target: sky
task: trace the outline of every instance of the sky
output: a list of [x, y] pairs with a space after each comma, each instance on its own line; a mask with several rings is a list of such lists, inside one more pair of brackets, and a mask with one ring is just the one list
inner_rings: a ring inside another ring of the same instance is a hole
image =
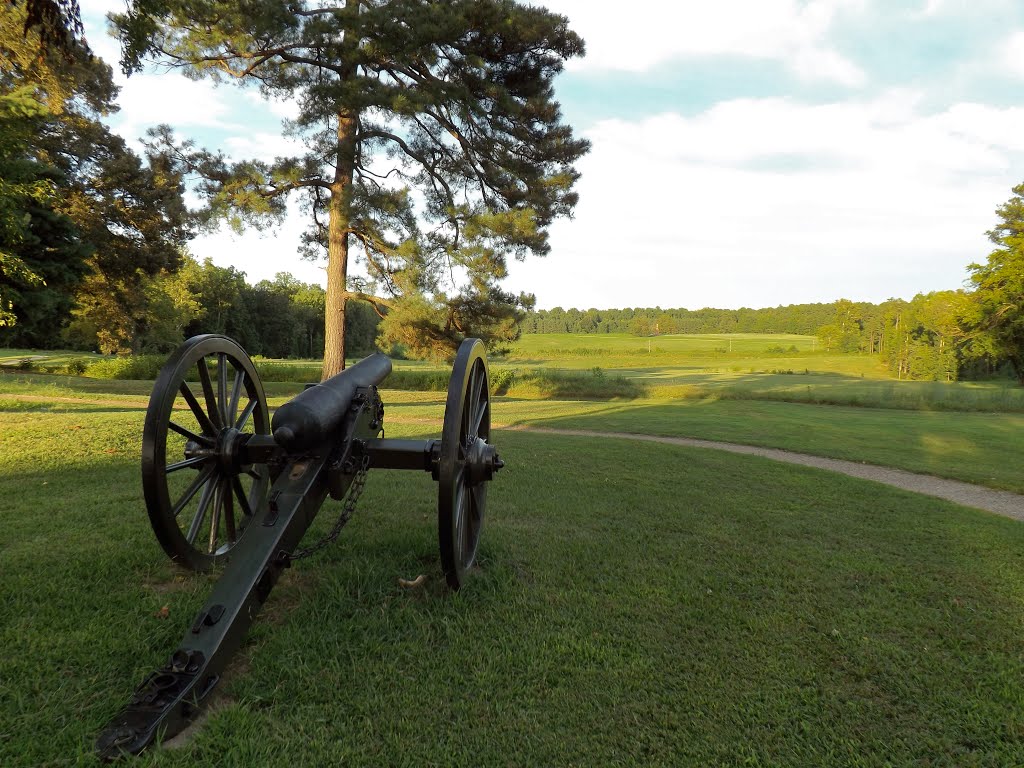
[[[593, 148], [578, 164], [580, 201], [573, 217], [552, 224], [549, 256], [511, 263], [505, 289], [536, 294], [538, 308], [759, 307], [843, 299], [874, 302], [966, 286], [969, 263], [984, 261], [992, 247], [985, 234], [997, 223], [995, 211], [1024, 180], [1024, 2], [1012, 0], [632, 0], [627, 4], [578, 0], [549, 0], [541, 4], [565, 17], [586, 42], [587, 56], [571, 60], [555, 83], [565, 119]], [[173, 125], [178, 134], [233, 157], [269, 159], [296, 151], [280, 134], [280, 120], [294, 113], [289, 103], [267, 103], [251, 91], [151, 69], [127, 79], [118, 71], [119, 43], [106, 34], [105, 14], [123, 10], [123, 0], [81, 0], [89, 46], [113, 66], [122, 91], [109, 125], [132, 143], [160, 122]], [[251, 283], [285, 272], [325, 285], [323, 263], [302, 260], [297, 251], [304, 222], [296, 209], [275, 232], [211, 233], [190, 242], [192, 254], [244, 272]]]

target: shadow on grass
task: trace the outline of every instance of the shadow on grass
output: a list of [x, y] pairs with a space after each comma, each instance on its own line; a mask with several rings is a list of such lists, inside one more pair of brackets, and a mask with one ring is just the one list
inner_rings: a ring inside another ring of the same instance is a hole
[[[227, 753], [245, 765], [350, 763], [363, 765], [856, 764], [1018, 764], [1024, 751], [1020, 693], [1024, 526], [805, 468], [780, 468], [764, 460], [674, 447], [509, 433], [502, 436], [508, 467], [492, 484], [478, 576], [463, 592], [401, 590], [395, 579], [423, 573], [437, 581], [435, 485], [422, 473], [373, 473], [361, 506], [338, 544], [290, 571], [245, 642], [237, 675], [225, 689], [228, 701], [180, 752], [157, 752], [142, 761], [171, 766], [214, 764]], [[175, 648], [210, 587], [203, 577], [191, 577], [180, 591], [164, 588], [170, 572], [139, 505], [134, 462], [96, 463], [63, 473], [59, 489], [42, 489], [28, 456], [5, 473], [0, 518], [17, 524], [0, 528], [0, 642], [0, 676], [14, 693], [0, 698], [0, 765], [96, 764], [88, 754], [97, 731], [122, 706], [134, 686]], [[58, 441], [32, 452], [32, 456], [67, 449]], [[338, 508], [328, 506], [316, 526], [326, 526]]]

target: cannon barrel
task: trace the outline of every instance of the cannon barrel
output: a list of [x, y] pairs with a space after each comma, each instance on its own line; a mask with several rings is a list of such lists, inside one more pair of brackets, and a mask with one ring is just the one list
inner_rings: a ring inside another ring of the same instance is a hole
[[272, 431], [275, 442], [288, 451], [302, 451], [311, 449], [325, 442], [338, 427], [349, 408], [356, 388], [380, 384], [390, 373], [393, 367], [390, 359], [381, 352], [368, 357], [327, 380], [305, 390], [276, 411], [272, 420]]

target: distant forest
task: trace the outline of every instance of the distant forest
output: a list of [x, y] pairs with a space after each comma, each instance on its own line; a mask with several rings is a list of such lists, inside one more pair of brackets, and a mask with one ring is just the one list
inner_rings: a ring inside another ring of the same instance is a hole
[[[643, 336], [678, 333], [788, 333], [814, 336], [820, 327], [832, 321], [835, 313], [835, 304], [816, 303], [792, 305], [760, 309], [743, 308], [734, 310], [706, 308], [698, 310], [653, 308], [597, 309], [580, 310], [557, 307], [550, 310], [540, 310], [529, 312], [521, 324], [524, 333], [568, 333], [572, 334], [628, 333]], [[876, 305], [857, 302], [858, 311], [865, 314], [878, 309]]]
[[734, 310], [706, 308], [698, 310], [650, 308], [596, 309], [555, 308], [530, 312], [521, 323], [524, 333], [562, 333], [577, 334], [630, 333], [643, 337], [682, 333], [765, 333], [813, 335], [819, 339], [821, 351], [880, 355], [893, 375], [901, 379], [961, 380], [1016, 374], [1013, 366], [977, 323], [977, 294], [959, 290], [921, 294], [908, 301], [894, 298], [878, 304], [840, 299], [831, 303], [800, 304], [758, 309], [743, 308]]

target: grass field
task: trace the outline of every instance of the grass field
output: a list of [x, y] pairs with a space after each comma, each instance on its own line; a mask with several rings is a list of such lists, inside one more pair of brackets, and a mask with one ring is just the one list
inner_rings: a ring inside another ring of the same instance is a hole
[[[777, 448], [906, 469], [1024, 493], [1024, 477], [1018, 469], [1024, 464], [1024, 415], [1013, 413], [958, 412], [945, 410], [908, 410], [818, 405], [760, 400], [711, 399], [705, 398], [596, 401], [503, 398], [495, 419], [508, 426], [538, 426], [615, 431], [707, 439]], [[152, 383], [21, 374], [0, 377], [0, 408], [16, 413], [107, 410], [111, 407], [145, 409]], [[388, 391], [384, 394], [390, 423], [439, 423], [443, 415], [444, 393]], [[300, 385], [270, 382], [265, 384], [271, 405], [279, 405], [299, 391]]]
[[[893, 467], [1024, 493], [1024, 415], [860, 408], [763, 401], [723, 400], [643, 400], [616, 402], [539, 401], [502, 398], [495, 417], [503, 425], [582, 429], [705, 439], [762, 446]], [[444, 398], [436, 393], [387, 392], [388, 418], [395, 420], [439, 421], [443, 414]]]
[[38, 350], [26, 348], [7, 348], [0, 348], [0, 366], [12, 366], [20, 360], [29, 359], [37, 359], [58, 362], [77, 357], [95, 359], [100, 359], [104, 356], [97, 353], [91, 353], [72, 350]]
[[[669, 335], [648, 339], [622, 334], [533, 334], [523, 336], [506, 357], [492, 360], [492, 374], [510, 396], [537, 399], [580, 399], [649, 398], [663, 400], [727, 399], [859, 406], [903, 410], [932, 410], [1024, 413], [1024, 389], [1007, 380], [984, 382], [899, 381], [892, 379], [877, 356], [833, 354], [821, 350], [815, 337], [780, 334], [727, 334]], [[87, 358], [72, 352], [42, 352], [30, 350], [0, 350], [0, 392], [19, 385], [10, 372], [26, 360], [45, 372], [58, 372], [71, 361], [95, 362], [99, 355]], [[315, 360], [258, 360], [257, 364], [266, 383], [296, 383], [319, 379], [322, 364]], [[418, 361], [395, 360], [396, 380], [403, 378], [402, 389], [444, 389], [448, 365]], [[50, 383], [79, 390], [84, 386], [55, 375]], [[107, 357], [96, 370], [109, 375], [114, 361]], [[33, 385], [41, 382], [29, 374], [24, 380]]]
[[[1014, 765], [1024, 763], [1024, 654], [1024, 527], [1012, 521], [824, 472], [709, 451], [501, 430], [495, 439], [509, 465], [492, 485], [479, 574], [462, 594], [446, 594], [437, 558], [434, 484], [421, 473], [373, 473], [356, 516], [338, 544], [288, 572], [223, 683], [218, 708], [184, 748], [147, 754], [138, 765], [739, 765]], [[92, 765], [91, 741], [139, 681], [174, 649], [210, 586], [210, 577], [181, 574], [167, 562], [149, 530], [138, 482], [139, 443], [148, 382], [3, 378], [0, 411], [0, 634], [0, 766]], [[991, 469], [996, 486], [1008, 487], [1024, 453], [1020, 417], [734, 401], [550, 402], [504, 398], [495, 401], [494, 421], [783, 442], [785, 447], [955, 468]], [[438, 394], [385, 392], [389, 437], [437, 435], [442, 407]], [[395, 580], [427, 574], [426, 589], [402, 590]], [[297, 387], [269, 386], [275, 404]], [[323, 531], [338, 508], [333, 504], [316, 524]]]
[[877, 356], [826, 353], [814, 337], [779, 334], [715, 334], [669, 335], [647, 339], [621, 334], [588, 335], [526, 334], [496, 367], [520, 367], [580, 373], [600, 368], [599, 376], [623, 376], [644, 384], [648, 396], [660, 399], [698, 399], [707, 397], [848, 405], [902, 409], [936, 409], [961, 411], [1024, 412], [1024, 389], [1009, 382], [930, 382], [893, 380]]
[[887, 379], [886, 370], [875, 357], [829, 353], [823, 350], [815, 337], [787, 334], [677, 334], [646, 338], [623, 334], [526, 334], [514, 344], [508, 363], [570, 369], [585, 369], [598, 365], [608, 369], [638, 371], [658, 370], [664, 378], [702, 372], [747, 372], [776, 368], [805, 370]]

